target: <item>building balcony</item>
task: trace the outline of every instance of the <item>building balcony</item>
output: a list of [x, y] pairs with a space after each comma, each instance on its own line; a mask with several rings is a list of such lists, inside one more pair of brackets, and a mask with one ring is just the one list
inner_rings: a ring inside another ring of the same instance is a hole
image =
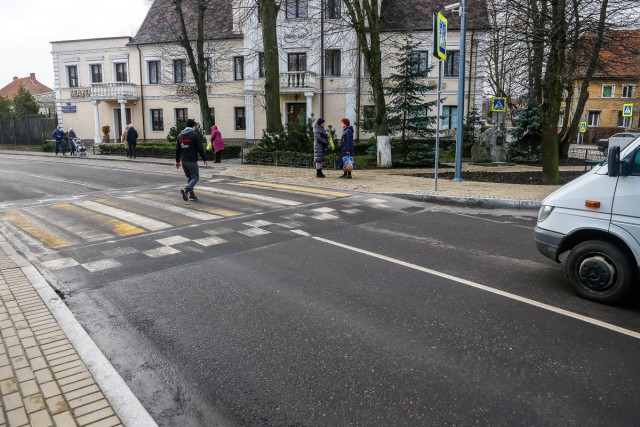
[[110, 83], [92, 83], [90, 97], [94, 100], [117, 100], [121, 99], [130, 100], [135, 100], [139, 99], [137, 92], [137, 85], [129, 82], [114, 82]]
[[289, 71], [291, 72], [280, 73], [280, 89], [281, 93], [298, 93], [308, 91], [315, 91], [317, 88], [317, 82], [316, 73], [308, 71]]

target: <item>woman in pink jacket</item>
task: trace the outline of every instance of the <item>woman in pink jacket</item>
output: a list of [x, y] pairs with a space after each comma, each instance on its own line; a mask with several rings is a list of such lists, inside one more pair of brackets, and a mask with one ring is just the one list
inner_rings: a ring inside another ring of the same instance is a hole
[[213, 149], [215, 153], [215, 159], [214, 163], [221, 163], [222, 152], [224, 149], [224, 143], [221, 134], [216, 125], [211, 126], [211, 138], [213, 146]]

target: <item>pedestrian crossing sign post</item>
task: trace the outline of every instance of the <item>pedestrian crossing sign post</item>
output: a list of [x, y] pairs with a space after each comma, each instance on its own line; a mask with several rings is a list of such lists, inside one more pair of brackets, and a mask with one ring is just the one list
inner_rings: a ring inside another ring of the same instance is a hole
[[446, 60], [447, 54], [447, 30], [448, 22], [446, 18], [440, 13], [434, 13], [433, 16], [434, 37], [433, 56], [434, 56], [442, 60]]
[[585, 121], [581, 121], [583, 122], [580, 122], [579, 132], [581, 133], [585, 133], [587, 128], [587, 123]]
[[506, 101], [507, 99], [503, 97], [494, 97], [493, 99], [492, 97], [492, 102], [491, 111], [494, 112], [505, 112], [506, 110]]
[[622, 115], [622, 117], [632, 117], [633, 115], [633, 104], [623, 104]]

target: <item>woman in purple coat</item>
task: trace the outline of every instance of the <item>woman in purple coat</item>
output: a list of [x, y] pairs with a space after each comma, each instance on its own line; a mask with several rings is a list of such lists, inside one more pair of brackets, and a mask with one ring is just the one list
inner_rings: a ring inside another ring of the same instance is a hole
[[214, 163], [221, 163], [222, 152], [224, 149], [224, 143], [222, 138], [221, 133], [216, 125], [211, 126], [211, 140], [213, 145], [213, 149], [215, 154], [215, 159]]

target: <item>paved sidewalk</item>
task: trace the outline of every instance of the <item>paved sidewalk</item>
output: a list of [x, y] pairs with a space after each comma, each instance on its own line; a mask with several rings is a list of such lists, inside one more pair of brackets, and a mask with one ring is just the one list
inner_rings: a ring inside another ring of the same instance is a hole
[[[75, 320], [69, 320], [72, 316], [64, 304], [32, 265], [13, 250], [4, 239], [0, 238], [0, 331], [1, 335], [0, 356], [0, 391], [1, 397], [0, 426], [64, 427], [74, 426], [110, 427], [123, 425], [122, 419], [129, 420], [124, 424], [134, 426], [152, 426], [156, 425], [128, 388], [111, 367], [104, 369], [103, 356], [92, 342], [87, 343], [88, 335]], [[104, 390], [120, 406], [119, 417], [91, 372], [96, 372], [103, 377], [103, 382], [109, 390]], [[91, 356], [79, 356], [83, 352]]]

